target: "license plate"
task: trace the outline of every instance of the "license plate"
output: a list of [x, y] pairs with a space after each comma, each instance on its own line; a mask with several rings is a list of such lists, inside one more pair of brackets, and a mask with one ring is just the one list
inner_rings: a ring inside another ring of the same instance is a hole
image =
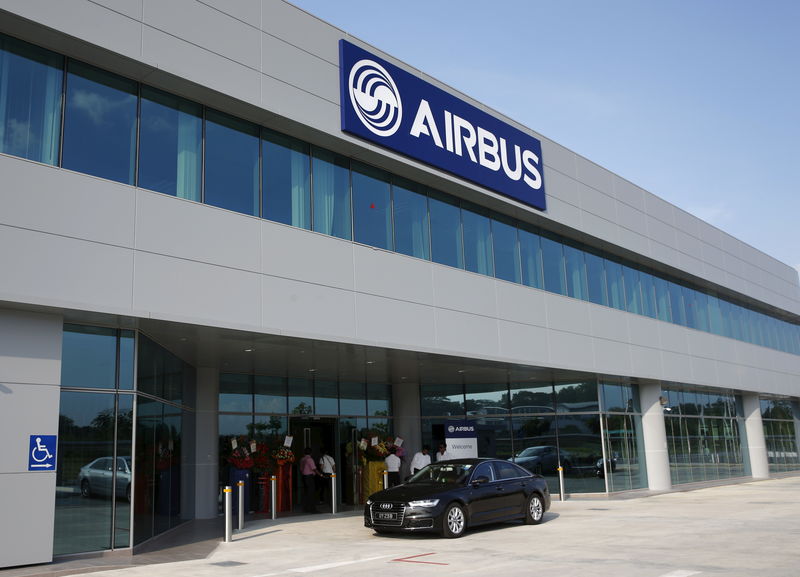
[[396, 513], [384, 512], [376, 512], [375, 515], [376, 519], [385, 520], [396, 520]]

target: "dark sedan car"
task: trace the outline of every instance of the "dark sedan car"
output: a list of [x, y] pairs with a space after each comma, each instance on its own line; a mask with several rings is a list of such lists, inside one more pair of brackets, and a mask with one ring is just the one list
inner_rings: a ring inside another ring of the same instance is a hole
[[403, 484], [371, 495], [365, 505], [364, 524], [378, 533], [412, 531], [436, 531], [447, 537], [460, 537], [467, 527], [522, 518], [527, 524], [539, 524], [550, 505], [550, 495], [545, 479], [513, 463], [497, 459], [457, 459], [428, 465]]

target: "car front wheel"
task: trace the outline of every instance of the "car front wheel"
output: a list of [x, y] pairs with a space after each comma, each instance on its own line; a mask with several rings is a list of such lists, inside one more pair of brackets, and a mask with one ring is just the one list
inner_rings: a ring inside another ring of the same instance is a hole
[[527, 503], [525, 519], [525, 524], [538, 524], [542, 522], [544, 513], [544, 505], [542, 499], [537, 493], [533, 493], [529, 498]]
[[90, 485], [88, 480], [84, 479], [81, 483], [80, 488], [81, 496], [85, 498], [91, 497], [91, 490]]
[[466, 516], [464, 510], [460, 504], [456, 503], [452, 503], [447, 508], [444, 514], [444, 517], [442, 531], [443, 536], [449, 538], [458, 538], [463, 534], [466, 528]]

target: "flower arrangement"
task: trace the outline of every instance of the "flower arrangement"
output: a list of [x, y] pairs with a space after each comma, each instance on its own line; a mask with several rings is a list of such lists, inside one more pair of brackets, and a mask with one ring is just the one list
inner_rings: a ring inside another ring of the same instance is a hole
[[254, 465], [254, 460], [253, 455], [256, 451], [252, 450], [257, 448], [255, 442], [246, 440], [243, 438], [234, 438], [231, 439], [232, 452], [227, 456], [227, 461], [234, 467], [238, 469], [251, 469]]
[[250, 454], [253, 461], [253, 470], [257, 473], [264, 474], [272, 470], [272, 461], [268, 446], [264, 443], [257, 443], [255, 452]]
[[283, 465], [287, 463], [291, 463], [295, 462], [295, 456], [293, 452], [290, 448], [284, 446], [272, 451], [272, 457], [278, 465]]
[[378, 444], [373, 444], [365, 439], [362, 439], [359, 446], [362, 452], [362, 459], [369, 461], [383, 461], [390, 453], [392, 448], [395, 448], [395, 454], [401, 458], [404, 456], [404, 448], [395, 444], [395, 438], [390, 435], [381, 440], [378, 436]]

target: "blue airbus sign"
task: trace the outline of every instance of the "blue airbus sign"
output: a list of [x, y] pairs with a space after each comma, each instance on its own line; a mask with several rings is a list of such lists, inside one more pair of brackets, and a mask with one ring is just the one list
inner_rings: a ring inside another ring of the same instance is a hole
[[546, 209], [541, 144], [539, 140], [403, 70], [344, 40], [340, 40], [340, 77], [342, 130], [446, 171], [541, 210]]

